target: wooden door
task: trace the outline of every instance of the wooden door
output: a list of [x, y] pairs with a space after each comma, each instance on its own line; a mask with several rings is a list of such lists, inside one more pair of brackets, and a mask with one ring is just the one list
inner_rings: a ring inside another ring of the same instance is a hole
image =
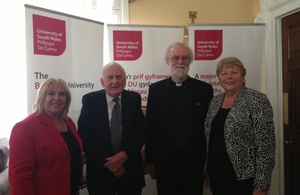
[[283, 83], [284, 127], [284, 160], [285, 182], [285, 195], [300, 195], [300, 12], [297, 12], [282, 19], [282, 35], [283, 69]]

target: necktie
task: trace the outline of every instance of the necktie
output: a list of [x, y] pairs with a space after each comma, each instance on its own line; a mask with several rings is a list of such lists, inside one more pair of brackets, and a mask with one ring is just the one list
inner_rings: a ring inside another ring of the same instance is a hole
[[112, 111], [111, 124], [111, 138], [115, 154], [116, 153], [120, 151], [121, 139], [122, 134], [121, 123], [121, 113], [120, 109], [119, 98], [116, 98], [112, 100], [116, 103], [115, 104]]

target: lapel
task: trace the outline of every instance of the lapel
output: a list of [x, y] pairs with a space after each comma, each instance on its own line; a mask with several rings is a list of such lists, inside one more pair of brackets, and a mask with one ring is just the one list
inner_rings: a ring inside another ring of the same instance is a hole
[[165, 123], [169, 125], [169, 128], [167, 129], [171, 129], [171, 119], [172, 113], [171, 115], [172, 110], [171, 99], [171, 77], [169, 77], [169, 78], [165, 80], [164, 86], [163, 86], [164, 88], [162, 92], [164, 92], [166, 93], [159, 96], [162, 97], [162, 102], [165, 106], [164, 105], [165, 110], [163, 110], [163, 111], [167, 117], [167, 120], [169, 120]]
[[62, 146], [62, 148], [68, 152], [69, 151], [67, 145], [57, 129], [56, 128], [54, 124], [48, 115], [44, 112], [38, 117], [41, 123], [44, 127], [45, 130], [47, 134], [55, 140], [58, 144]]
[[214, 97], [214, 102], [210, 104], [211, 116], [212, 120], [214, 118], [222, 105], [222, 104], [224, 97], [225, 93], [224, 92]]
[[122, 94], [121, 103], [122, 120], [122, 128], [123, 128], [122, 130], [124, 134], [126, 130], [126, 123], [130, 121], [132, 119], [128, 118], [132, 115], [129, 114], [132, 113], [132, 109], [134, 105], [133, 104], [131, 100], [132, 100], [131, 96], [129, 94], [126, 90], [123, 90]]
[[76, 127], [71, 118], [68, 117], [64, 119], [64, 121], [68, 129], [70, 130], [77, 141], [79, 145], [81, 152], [83, 148], [83, 147], [81, 139], [77, 131]]
[[94, 100], [95, 105], [92, 105], [96, 107], [94, 110], [96, 110], [95, 111], [93, 115], [97, 124], [96, 126], [99, 127], [104, 130], [104, 134], [105, 136], [110, 138], [110, 129], [108, 112], [108, 108], [107, 103], [105, 90], [100, 90], [96, 97], [95, 102]]
[[172, 80], [171, 82], [171, 76], [170, 78], [166, 80], [164, 87], [164, 88], [163, 92], [164, 91], [167, 93], [162, 96], [163, 98], [163, 100], [162, 100], [166, 106], [168, 111], [169, 110], [171, 109], [171, 84]]

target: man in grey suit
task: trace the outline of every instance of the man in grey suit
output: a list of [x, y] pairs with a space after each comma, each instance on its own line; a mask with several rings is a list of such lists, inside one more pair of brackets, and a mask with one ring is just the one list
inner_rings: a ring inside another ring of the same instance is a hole
[[[78, 122], [78, 132], [82, 139], [84, 151], [86, 156], [87, 170], [87, 188], [90, 195], [97, 195], [101, 194], [110, 195], [141, 195], [142, 189], [145, 185], [143, 162], [141, 154], [141, 149], [144, 143], [145, 125], [145, 121], [143, 113], [141, 109], [141, 95], [135, 92], [124, 90], [126, 83], [126, 75], [125, 71], [121, 65], [115, 62], [111, 62], [105, 66], [102, 72], [101, 83], [104, 89], [86, 94], [82, 99], [82, 107]], [[119, 130], [114, 131], [114, 127], [119, 122], [114, 122], [114, 109], [120, 106], [119, 114], [120, 124]]]
[[213, 96], [213, 90], [211, 85], [202, 81], [189, 77], [188, 72], [189, 68], [194, 56], [192, 50], [182, 43], [173, 43], [166, 51], [165, 60], [171, 71], [171, 77], [150, 85], [149, 90], [146, 115], [147, 127], [145, 152], [147, 168], [152, 178], [156, 179], [157, 185], [157, 190], [159, 195], [199, 195], [203, 193], [203, 173], [206, 151], [205, 146], [204, 123], [208, 109], [209, 103]]

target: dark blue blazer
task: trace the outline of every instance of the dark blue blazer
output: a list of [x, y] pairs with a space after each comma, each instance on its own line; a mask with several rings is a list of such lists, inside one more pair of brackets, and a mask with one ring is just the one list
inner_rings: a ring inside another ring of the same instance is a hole
[[109, 187], [113, 188], [117, 185], [128, 186], [136, 185], [136, 187], [141, 187], [145, 186], [143, 163], [143, 160], [141, 154], [141, 149], [144, 143], [145, 131], [145, 121], [143, 113], [141, 109], [141, 95], [135, 92], [124, 90], [122, 93], [121, 103], [122, 119], [122, 137], [121, 150], [125, 151], [128, 156], [128, 160], [124, 165], [126, 171], [123, 177], [120, 179], [115, 178], [115, 175], [102, 166], [106, 163], [105, 157], [106, 158], [114, 155], [113, 148], [110, 136], [110, 132], [108, 110], [105, 90], [101, 90], [85, 94], [82, 99], [82, 107], [78, 122], [78, 132], [82, 139], [83, 143], [84, 152], [86, 156], [87, 170], [87, 178], [88, 186], [94, 184], [98, 185], [100, 189]]

